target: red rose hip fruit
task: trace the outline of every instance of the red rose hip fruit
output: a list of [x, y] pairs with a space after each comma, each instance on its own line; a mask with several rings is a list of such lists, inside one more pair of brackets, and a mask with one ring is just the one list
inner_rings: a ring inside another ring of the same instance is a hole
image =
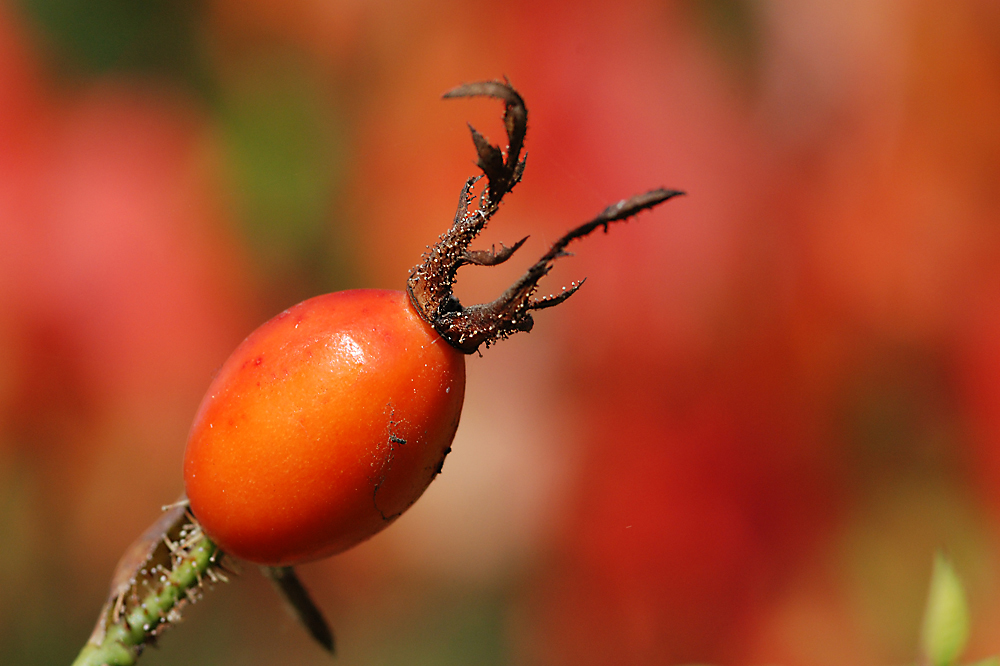
[[292, 307], [255, 330], [227, 360], [209, 388], [192, 427], [184, 459], [184, 477], [191, 508], [205, 530], [225, 552], [253, 562], [277, 566], [318, 559], [344, 550], [381, 531], [417, 499], [440, 469], [459, 422], [465, 383], [464, 355], [451, 346], [416, 313], [404, 291], [356, 290], [318, 296]]

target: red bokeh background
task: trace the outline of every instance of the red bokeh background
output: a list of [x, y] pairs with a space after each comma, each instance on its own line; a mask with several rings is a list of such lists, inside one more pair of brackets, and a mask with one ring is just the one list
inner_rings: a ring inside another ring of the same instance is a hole
[[[402, 288], [409, 268], [451, 219], [459, 187], [475, 170], [465, 120], [499, 141], [499, 103], [439, 100], [439, 94], [461, 82], [507, 75], [529, 105], [528, 167], [481, 243], [531, 238], [508, 268], [462, 270], [459, 291], [465, 301], [491, 298], [558, 235], [622, 197], [660, 185], [689, 194], [581, 244], [546, 279], [545, 290], [588, 276], [578, 296], [536, 318], [535, 330], [470, 359], [466, 412], [444, 474], [393, 528], [341, 557], [303, 567], [303, 575], [339, 632], [342, 663], [637, 664], [881, 664], [912, 661], [933, 551], [947, 549], [968, 587], [974, 621], [969, 658], [1000, 652], [997, 529], [1000, 519], [1000, 12], [992, 1], [755, 3], [738, 0], [468, 3], [454, 1], [212, 0], [188, 16], [198, 68], [95, 65], [58, 26], [60, 2], [0, 4], [0, 521], [0, 663], [66, 664], [85, 641], [118, 553], [181, 491], [180, 464], [186, 429], [213, 372], [253, 326], [308, 295], [348, 287]], [[144, 659], [150, 663], [327, 663], [250, 568], [239, 581], [212, 593]]]

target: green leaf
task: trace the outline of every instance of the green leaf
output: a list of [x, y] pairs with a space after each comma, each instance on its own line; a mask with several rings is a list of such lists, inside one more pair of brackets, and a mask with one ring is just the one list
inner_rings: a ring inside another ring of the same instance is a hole
[[969, 616], [964, 589], [957, 575], [945, 556], [939, 552], [935, 558], [933, 571], [923, 624], [921, 642], [921, 648], [928, 663], [934, 666], [949, 666], [954, 663], [964, 648], [969, 634]]

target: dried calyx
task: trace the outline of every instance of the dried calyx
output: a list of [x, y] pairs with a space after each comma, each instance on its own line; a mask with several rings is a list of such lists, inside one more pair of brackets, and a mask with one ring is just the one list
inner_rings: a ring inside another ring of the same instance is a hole
[[488, 182], [477, 196], [472, 191], [482, 176], [472, 177], [464, 184], [453, 224], [424, 255], [423, 262], [412, 269], [408, 281], [410, 299], [421, 316], [456, 349], [471, 354], [516, 332], [532, 330], [533, 321], [530, 311], [544, 309], [561, 303], [578, 290], [584, 281], [574, 282], [556, 295], [539, 298], [534, 297], [540, 279], [549, 272], [555, 260], [568, 255], [565, 249], [568, 244], [614, 222], [626, 219], [684, 192], [659, 188], [621, 201], [608, 207], [592, 220], [568, 232], [496, 300], [464, 307], [452, 292], [457, 270], [464, 265], [495, 266], [507, 261], [527, 238], [522, 239], [511, 245], [489, 250], [469, 250], [470, 243], [479, 235], [496, 212], [503, 197], [521, 180], [526, 161], [521, 156], [527, 125], [527, 110], [521, 97], [508, 82], [491, 81], [462, 85], [445, 94], [445, 98], [485, 96], [500, 99], [506, 105], [503, 118], [508, 140], [506, 154], [470, 126], [472, 137], [478, 156], [477, 164]]

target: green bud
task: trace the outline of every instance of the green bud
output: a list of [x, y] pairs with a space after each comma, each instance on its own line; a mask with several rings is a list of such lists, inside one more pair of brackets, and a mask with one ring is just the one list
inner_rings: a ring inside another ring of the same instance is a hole
[[923, 624], [921, 642], [921, 648], [927, 663], [933, 666], [949, 666], [954, 663], [964, 648], [969, 634], [969, 616], [965, 594], [962, 584], [951, 565], [943, 554], [938, 552], [935, 558], [933, 571]]

